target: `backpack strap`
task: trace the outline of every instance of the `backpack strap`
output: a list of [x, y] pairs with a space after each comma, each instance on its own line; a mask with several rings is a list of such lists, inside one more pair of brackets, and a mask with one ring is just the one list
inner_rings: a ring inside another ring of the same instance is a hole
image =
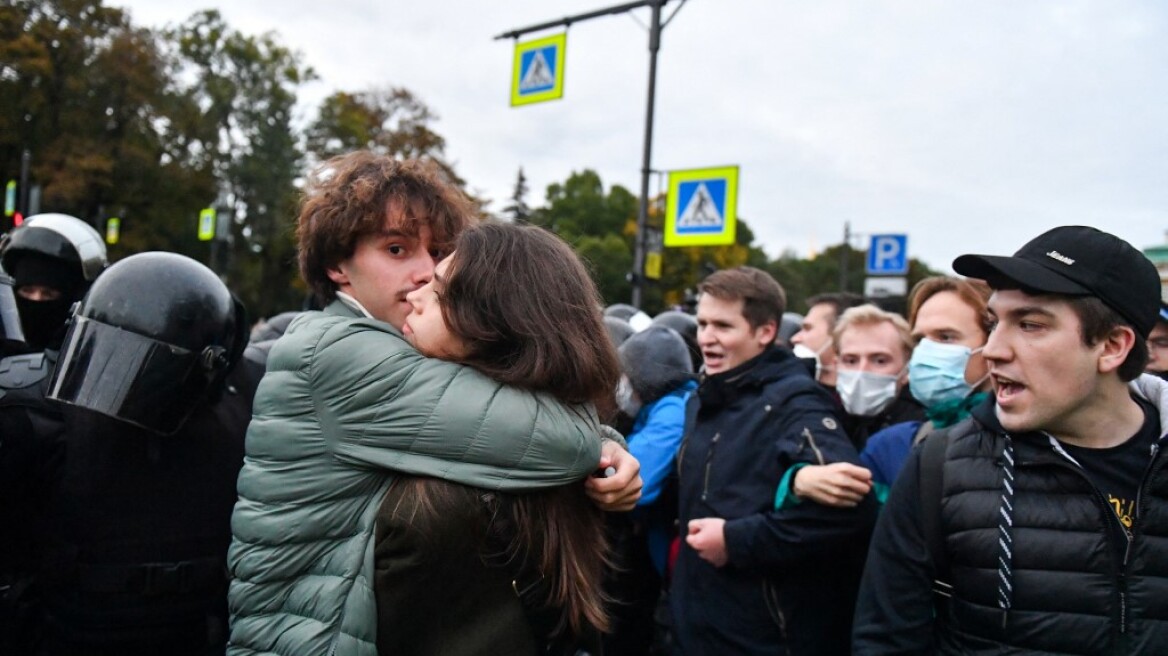
[[911, 444], [914, 446], [924, 441], [929, 434], [937, 429], [932, 421], [925, 421], [920, 424], [914, 434]]
[[941, 523], [941, 501], [943, 489], [944, 462], [949, 441], [949, 430], [932, 431], [923, 441], [919, 463], [919, 484], [922, 527], [934, 569], [933, 591], [941, 597], [950, 598], [953, 586], [948, 582], [949, 575], [944, 535]]

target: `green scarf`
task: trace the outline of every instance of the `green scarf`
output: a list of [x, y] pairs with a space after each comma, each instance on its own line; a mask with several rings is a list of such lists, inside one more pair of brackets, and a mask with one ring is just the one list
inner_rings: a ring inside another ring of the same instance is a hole
[[926, 409], [926, 414], [928, 418], [938, 429], [950, 426], [966, 418], [970, 413], [971, 409], [981, 403], [990, 396], [990, 392], [978, 392], [964, 398], [946, 401]]

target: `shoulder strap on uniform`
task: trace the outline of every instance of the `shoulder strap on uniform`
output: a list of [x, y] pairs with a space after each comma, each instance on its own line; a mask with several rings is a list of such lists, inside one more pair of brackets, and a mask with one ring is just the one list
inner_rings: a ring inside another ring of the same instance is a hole
[[35, 385], [48, 376], [51, 367], [48, 359], [42, 351], [38, 353], [15, 355], [0, 359], [0, 397], [6, 391], [26, 388]]
[[952, 586], [947, 582], [948, 576], [947, 561], [944, 536], [941, 523], [941, 502], [943, 490], [944, 461], [949, 440], [949, 430], [932, 431], [923, 441], [919, 463], [919, 485], [922, 527], [930, 555], [934, 566], [935, 576], [933, 588], [938, 595], [950, 597]]

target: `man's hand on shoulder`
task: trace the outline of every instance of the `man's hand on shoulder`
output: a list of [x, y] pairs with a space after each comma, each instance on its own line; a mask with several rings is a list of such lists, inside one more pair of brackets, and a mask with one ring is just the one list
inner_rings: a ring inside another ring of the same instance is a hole
[[722, 567], [727, 564], [728, 559], [724, 531], [726, 520], [721, 518], [703, 518], [691, 520], [688, 524], [687, 544], [696, 551], [700, 557], [716, 567]]
[[643, 483], [640, 474], [640, 462], [619, 444], [611, 440], [604, 440], [602, 444], [601, 457], [598, 467], [599, 471], [613, 470], [606, 477], [589, 477], [585, 482], [586, 492], [596, 505], [606, 511], [628, 511], [634, 508], [641, 495]]

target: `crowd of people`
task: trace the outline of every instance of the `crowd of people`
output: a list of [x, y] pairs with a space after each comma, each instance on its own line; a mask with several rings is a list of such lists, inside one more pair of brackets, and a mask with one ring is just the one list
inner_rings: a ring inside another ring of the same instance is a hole
[[564, 241], [537, 227], [476, 219], [473, 205], [430, 164], [356, 152], [328, 161], [309, 179], [297, 223], [299, 269], [321, 310], [286, 313], [252, 325], [243, 306], [212, 271], [181, 254], [140, 252], [109, 265], [101, 238], [86, 222], [60, 213], [33, 216], [0, 244], [0, 523], [0, 654], [561, 655], [1156, 653], [1168, 640], [1168, 486], [1161, 441], [1168, 437], [1168, 319], [1156, 270], [1140, 252], [1111, 234], [1079, 225], [1056, 228], [1027, 241], [1014, 255], [964, 255], [952, 264], [959, 276], [926, 277], [909, 292], [907, 318], [851, 293], [811, 296], [802, 316], [791, 312], [780, 280], [749, 266], [716, 271], [701, 281], [694, 305], [649, 316], [631, 305], [604, 305], [582, 262]]

